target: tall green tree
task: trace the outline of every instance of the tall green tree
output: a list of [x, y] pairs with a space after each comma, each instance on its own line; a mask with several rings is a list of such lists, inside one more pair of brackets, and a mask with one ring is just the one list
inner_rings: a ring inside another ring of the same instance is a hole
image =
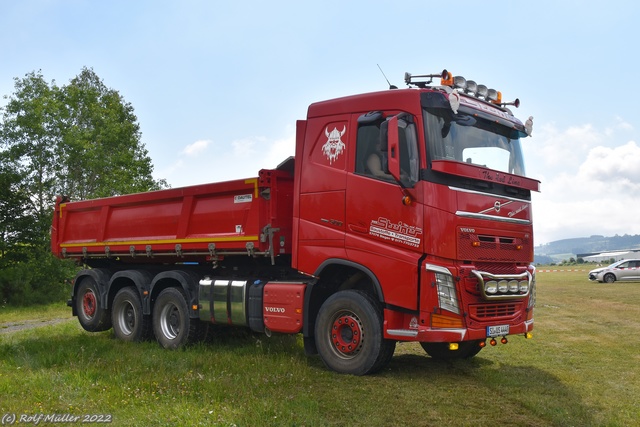
[[0, 219], [0, 267], [8, 267], [0, 269], [0, 296], [4, 301], [21, 294], [21, 301], [27, 301], [29, 293], [42, 296], [43, 277], [55, 280], [54, 276], [68, 273], [68, 266], [57, 265], [51, 258], [49, 229], [56, 195], [61, 194], [75, 200], [109, 196], [167, 188], [165, 180], [156, 180], [152, 177], [153, 165], [141, 138], [140, 127], [131, 104], [126, 102], [116, 90], [108, 88], [92, 69], [86, 67], [65, 86], [57, 86], [55, 81], [47, 82], [40, 71], [26, 74], [24, 78], [16, 78], [14, 93], [5, 97], [7, 104], [0, 109]]
[[80, 74], [71, 80], [69, 85], [62, 87], [60, 94], [60, 134], [62, 138], [59, 145], [60, 170], [58, 176], [59, 192], [75, 199], [102, 197], [159, 189], [167, 185], [162, 181], [155, 181], [152, 177], [153, 167], [147, 151], [141, 141], [140, 129], [132, 106], [115, 90], [107, 88], [92, 69], [84, 68]]
[[[32, 219], [16, 231], [20, 236], [23, 245], [35, 244], [43, 246], [47, 239], [48, 227], [45, 222], [50, 218], [53, 196], [57, 190], [56, 179], [56, 147], [60, 140], [59, 123], [59, 105], [58, 101], [59, 89], [53, 81], [50, 86], [44, 79], [41, 73], [32, 72], [26, 75], [24, 79], [15, 79], [15, 91], [3, 109], [1, 135], [3, 152], [0, 158], [5, 179], [20, 179], [11, 186], [13, 192], [20, 195], [20, 207], [22, 215]], [[2, 222], [16, 222], [5, 217]], [[16, 197], [10, 203], [17, 203]]]

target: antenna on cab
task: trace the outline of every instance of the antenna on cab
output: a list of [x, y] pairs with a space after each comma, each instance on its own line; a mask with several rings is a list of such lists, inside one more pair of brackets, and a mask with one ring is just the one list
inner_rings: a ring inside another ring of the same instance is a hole
[[389, 85], [389, 89], [398, 89], [398, 87], [394, 85], [391, 84], [383, 71], [379, 65], [378, 63], [377, 65], [383, 76]]

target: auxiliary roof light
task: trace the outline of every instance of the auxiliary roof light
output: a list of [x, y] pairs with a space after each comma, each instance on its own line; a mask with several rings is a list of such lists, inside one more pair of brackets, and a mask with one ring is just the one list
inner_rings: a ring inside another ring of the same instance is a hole
[[471, 94], [475, 96], [477, 92], [477, 84], [475, 81], [471, 80], [467, 80], [466, 91], [466, 92]]
[[465, 78], [461, 76], [455, 76], [453, 79], [454, 83], [453, 86], [460, 89], [465, 90], [467, 85], [467, 82]]
[[497, 101], [500, 95], [500, 99], [501, 97], [501, 93], [498, 91], [494, 89], [488, 89], [487, 100], [492, 101]]
[[488, 89], [487, 86], [483, 85], [478, 85], [477, 90], [477, 95], [478, 97], [482, 97], [486, 99], [488, 93]]
[[[465, 93], [470, 94], [476, 97], [483, 98], [487, 101], [502, 107], [512, 105], [518, 108], [520, 104], [519, 98], [511, 102], [502, 102], [502, 93], [497, 90], [488, 88], [486, 85], [478, 85], [474, 80], [468, 80], [462, 76], [454, 76], [445, 69], [441, 74], [441, 86], [448, 86], [454, 89], [458, 89]], [[413, 76], [409, 73], [405, 73], [405, 81], [409, 84], [418, 84], [412, 81], [412, 78], [423, 77], [433, 78], [440, 75], [433, 74], [417, 76]]]

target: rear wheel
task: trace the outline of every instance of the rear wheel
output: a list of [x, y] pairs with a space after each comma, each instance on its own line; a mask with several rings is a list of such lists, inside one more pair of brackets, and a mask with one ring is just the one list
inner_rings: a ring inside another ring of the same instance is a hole
[[356, 375], [363, 375], [375, 372], [385, 366], [392, 357], [395, 346], [395, 341], [383, 340], [382, 320], [381, 313], [376, 302], [366, 294], [358, 291], [349, 290], [339, 292], [333, 295], [326, 300], [320, 309], [316, 323], [315, 333], [316, 345], [319, 355], [327, 367], [337, 372]]
[[148, 339], [152, 333], [150, 316], [143, 315], [141, 299], [136, 289], [131, 287], [127, 287], [120, 290], [114, 299], [112, 309], [112, 322], [115, 335], [118, 339], [125, 341], [142, 341]]
[[444, 360], [463, 359], [470, 358], [479, 353], [482, 348], [480, 344], [483, 340], [477, 340], [473, 341], [460, 342], [457, 350], [449, 350], [449, 343], [442, 343], [438, 342], [434, 343], [430, 342], [420, 342], [421, 345], [428, 355], [435, 359]]
[[604, 277], [604, 281], [607, 283], [614, 283], [616, 279], [614, 274], [610, 273], [607, 273]]
[[91, 277], [84, 277], [78, 287], [76, 295], [76, 310], [80, 324], [86, 331], [93, 332], [108, 330], [111, 326], [110, 311], [101, 307], [101, 303], [99, 289], [95, 280]]
[[201, 328], [198, 319], [191, 319], [189, 314], [188, 307], [184, 293], [180, 290], [176, 288], [167, 288], [160, 293], [154, 305], [153, 312], [153, 329], [158, 343], [163, 347], [169, 349], [177, 349], [195, 341], [200, 337]]

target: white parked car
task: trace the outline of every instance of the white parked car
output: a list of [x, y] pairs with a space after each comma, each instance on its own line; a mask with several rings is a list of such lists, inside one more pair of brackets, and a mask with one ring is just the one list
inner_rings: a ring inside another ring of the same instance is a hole
[[618, 261], [608, 266], [595, 269], [590, 271], [588, 276], [589, 280], [601, 282], [612, 283], [618, 280], [623, 281], [640, 280], [640, 260], [636, 259], [630, 259], [628, 260], [624, 260]]

